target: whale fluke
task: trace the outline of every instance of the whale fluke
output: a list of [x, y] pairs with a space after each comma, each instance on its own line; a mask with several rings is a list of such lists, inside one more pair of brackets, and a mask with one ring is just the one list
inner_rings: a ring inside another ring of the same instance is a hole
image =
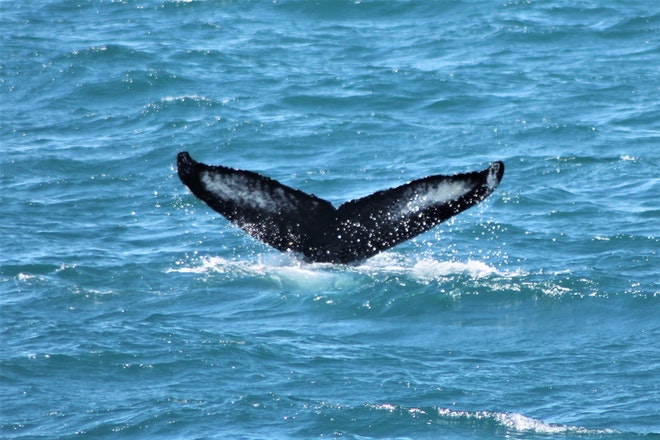
[[336, 208], [328, 201], [282, 184], [277, 181], [253, 172], [221, 166], [211, 166], [196, 161], [186, 152], [180, 152], [177, 158], [178, 176], [192, 193], [243, 230], [280, 251], [290, 251], [302, 254], [307, 261], [319, 262], [348, 263], [365, 259], [427, 231], [438, 224], [482, 201], [494, 191], [503, 177], [504, 166], [503, 162], [493, 162], [486, 170], [449, 176], [437, 175], [415, 180], [397, 187], [376, 192], [365, 197], [347, 202]]

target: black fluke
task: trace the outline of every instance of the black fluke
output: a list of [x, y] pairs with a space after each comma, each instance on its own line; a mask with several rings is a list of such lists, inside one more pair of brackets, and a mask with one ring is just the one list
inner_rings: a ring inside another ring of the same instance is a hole
[[482, 171], [458, 174], [453, 176], [435, 175], [412, 181], [403, 185], [374, 193], [365, 197], [347, 202], [336, 208], [330, 202], [282, 184], [277, 181], [253, 172], [221, 166], [211, 166], [193, 160], [187, 152], [180, 152], [177, 157], [178, 175], [192, 193], [243, 230], [280, 251], [290, 251], [302, 254], [306, 260], [316, 262], [348, 263], [365, 259], [429, 230], [436, 225], [480, 202], [490, 195], [502, 180], [505, 165], [498, 160]]

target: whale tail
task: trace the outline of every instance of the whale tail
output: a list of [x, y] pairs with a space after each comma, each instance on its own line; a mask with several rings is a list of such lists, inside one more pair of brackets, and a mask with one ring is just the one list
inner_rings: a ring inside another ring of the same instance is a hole
[[493, 162], [486, 170], [449, 176], [437, 175], [418, 179], [397, 187], [377, 192], [362, 198], [347, 202], [335, 209], [330, 202], [287, 186], [277, 181], [253, 172], [221, 166], [211, 166], [196, 161], [186, 152], [179, 152], [177, 159], [177, 169], [179, 177], [192, 193], [240, 228], [269, 245], [281, 251], [291, 251], [302, 254], [306, 260], [318, 262], [348, 263], [368, 258], [418, 235], [485, 199], [494, 191], [503, 177], [504, 167], [503, 162]]

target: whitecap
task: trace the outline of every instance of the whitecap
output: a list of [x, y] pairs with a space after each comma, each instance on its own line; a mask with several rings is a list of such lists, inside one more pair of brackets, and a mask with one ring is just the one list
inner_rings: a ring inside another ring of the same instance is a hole
[[461, 419], [469, 421], [492, 421], [504, 427], [509, 430], [519, 432], [531, 432], [539, 434], [569, 434], [571, 433], [593, 435], [612, 434], [617, 432], [610, 429], [591, 429], [579, 426], [568, 425], [549, 423], [518, 413], [512, 413], [488, 411], [460, 411], [442, 408], [437, 412], [441, 417], [451, 419]]

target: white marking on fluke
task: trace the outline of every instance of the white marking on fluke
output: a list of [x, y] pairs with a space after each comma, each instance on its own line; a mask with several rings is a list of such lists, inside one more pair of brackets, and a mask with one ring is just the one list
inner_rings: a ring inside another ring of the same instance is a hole
[[201, 179], [207, 190], [221, 199], [231, 200], [237, 204], [267, 211], [273, 213], [279, 212], [283, 209], [290, 210], [295, 207], [280, 188], [268, 189], [263, 187], [260, 182], [256, 182], [243, 175], [215, 175], [209, 172], [201, 172]]

